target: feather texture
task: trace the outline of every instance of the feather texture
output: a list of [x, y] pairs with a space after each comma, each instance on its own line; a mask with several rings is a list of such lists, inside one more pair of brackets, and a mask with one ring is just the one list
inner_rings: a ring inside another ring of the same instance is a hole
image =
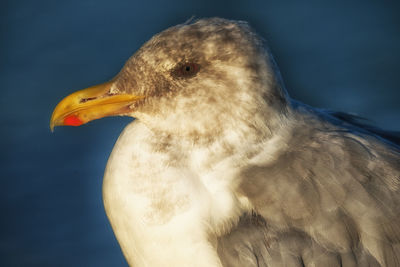
[[[314, 250], [306, 252], [308, 256], [321, 253], [320, 262], [314, 265], [310, 264], [310, 258], [304, 259], [304, 251], [291, 250], [290, 256], [300, 260], [306, 266], [400, 266], [400, 216], [400, 152], [397, 147], [383, 141], [372, 134], [356, 132], [354, 128], [330, 123], [329, 118], [321, 120], [328, 115], [312, 112], [308, 107], [297, 105], [297, 126], [293, 128], [293, 134], [287, 149], [272, 163], [249, 166], [242, 171], [239, 190], [243, 195], [247, 196], [258, 214], [267, 220], [267, 225], [272, 224], [272, 232], [286, 237], [293, 236], [289, 245], [302, 248], [311, 246]], [[284, 250], [288, 249], [284, 243], [279, 245]]]

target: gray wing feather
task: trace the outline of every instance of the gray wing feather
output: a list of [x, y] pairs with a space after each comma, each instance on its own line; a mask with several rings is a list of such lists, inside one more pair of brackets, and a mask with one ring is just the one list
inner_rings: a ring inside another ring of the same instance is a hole
[[400, 132], [398, 131], [390, 131], [381, 129], [373, 125], [372, 125], [370, 121], [362, 117], [353, 114], [343, 113], [345, 112], [329, 111], [328, 109], [327, 114], [328, 114], [338, 119], [364, 130], [381, 137], [399, 146], [400, 144]]
[[274, 162], [262, 165], [252, 165], [243, 170], [240, 176], [241, 183], [237, 192], [249, 198], [263, 224], [254, 223], [254, 215], [245, 215], [237, 227], [228, 235], [220, 238], [218, 251], [225, 266], [400, 266], [400, 152], [398, 148], [382, 141], [374, 135], [354, 132], [350, 130], [312, 117], [304, 119], [308, 125], [312, 123], [313, 127], [300, 126], [288, 145], [288, 150], [282, 152]]

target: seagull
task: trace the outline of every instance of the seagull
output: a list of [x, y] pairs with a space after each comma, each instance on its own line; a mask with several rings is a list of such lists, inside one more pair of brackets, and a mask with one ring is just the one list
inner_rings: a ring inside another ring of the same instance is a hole
[[151, 38], [128, 60], [118, 75], [108, 82], [75, 92], [62, 100], [56, 107], [51, 118], [50, 127], [65, 125], [78, 126], [106, 116], [130, 116], [135, 118], [120, 135], [108, 160], [103, 182], [103, 196], [105, 211], [124, 255], [130, 266], [328, 266], [400, 266], [400, 148], [395, 135], [367, 125], [354, 116], [310, 107], [289, 97], [276, 64], [265, 42], [246, 22], [214, 18], [207, 18], [188, 22], [167, 29]]

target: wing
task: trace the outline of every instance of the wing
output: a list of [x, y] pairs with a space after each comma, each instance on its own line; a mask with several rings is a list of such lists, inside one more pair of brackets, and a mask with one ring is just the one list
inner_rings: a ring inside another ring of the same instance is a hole
[[[238, 193], [247, 197], [255, 208], [255, 212], [265, 221], [265, 226], [249, 224], [249, 220], [244, 220], [232, 234], [222, 239], [221, 246], [229, 247], [224, 251], [232, 251], [249, 260], [253, 257], [253, 265], [249, 264], [235, 265], [231, 263], [225, 266], [400, 266], [400, 152], [396, 146], [384, 142], [373, 135], [355, 132], [349, 129], [314, 120], [312, 129], [304, 125], [296, 130], [288, 146], [290, 149], [281, 153], [275, 161], [262, 165], [249, 165], [241, 174], [241, 182]], [[230, 256], [221, 256], [229, 261]], [[259, 236], [268, 236], [264, 240]], [[236, 242], [228, 242], [224, 240], [232, 240]]]
[[351, 266], [376, 267], [380, 266], [376, 259], [363, 249], [349, 252], [339, 252], [331, 251], [319, 244], [306, 233], [298, 229], [287, 229], [283, 231], [275, 228], [271, 225], [267, 224], [261, 216], [254, 213], [243, 215], [238, 225], [229, 235], [221, 237], [218, 241], [218, 253], [223, 266], [236, 267], [262, 267], [266, 266], [279, 267], [287, 266], [292, 267], [317, 266], [331, 267], [342, 266]]
[[374, 126], [375, 125], [371, 125], [370, 121], [362, 117], [355, 115], [342, 112], [332, 111], [326, 111], [328, 114], [342, 121], [364, 130], [381, 137], [389, 141], [398, 146], [400, 145], [400, 132], [398, 131], [390, 131], [384, 130]]

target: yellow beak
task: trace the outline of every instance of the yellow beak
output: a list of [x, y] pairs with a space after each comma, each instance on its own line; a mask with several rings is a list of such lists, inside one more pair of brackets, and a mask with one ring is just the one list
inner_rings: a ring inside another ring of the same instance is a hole
[[78, 126], [86, 123], [90, 121], [108, 116], [124, 115], [130, 112], [129, 106], [136, 101], [145, 98], [142, 96], [138, 96], [127, 94], [110, 94], [110, 89], [113, 83], [111, 81], [82, 90], [78, 91], [66, 97], [58, 104], [53, 112], [50, 122], [50, 128], [53, 132], [54, 127], [66, 125], [73, 126]]

